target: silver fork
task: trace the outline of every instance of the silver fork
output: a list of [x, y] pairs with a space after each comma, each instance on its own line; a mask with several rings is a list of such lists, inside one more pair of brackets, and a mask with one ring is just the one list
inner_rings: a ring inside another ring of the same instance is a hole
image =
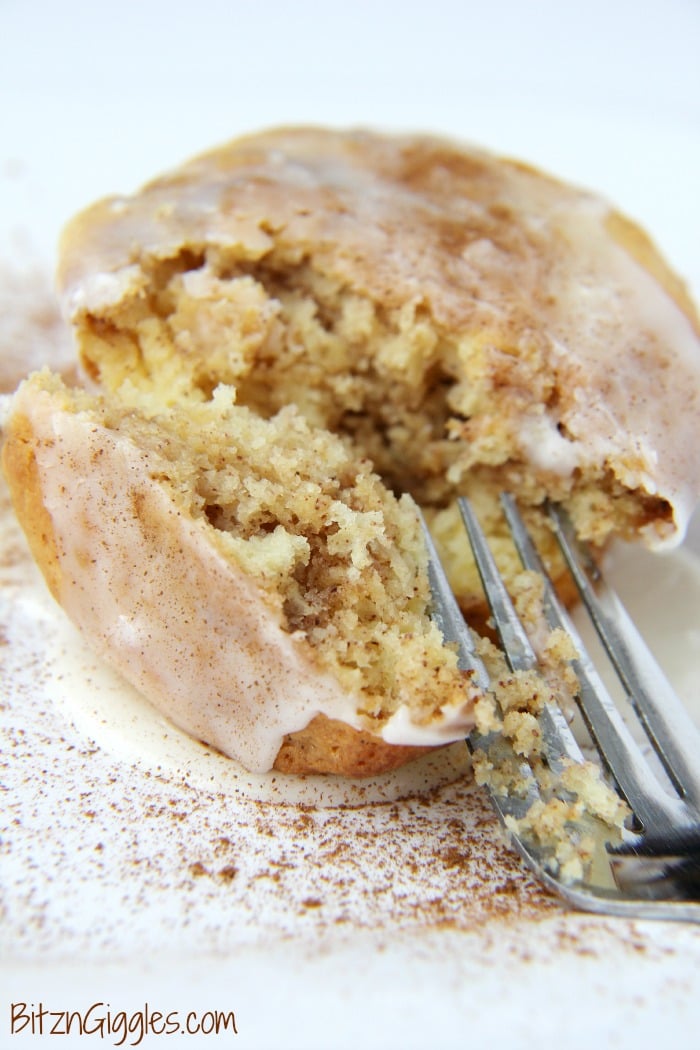
[[[588, 613], [636, 715], [669, 781], [659, 779], [607, 689], [570, 618], [560, 602], [511, 496], [503, 495], [503, 510], [524, 568], [539, 572], [544, 580], [544, 616], [549, 628], [562, 627], [570, 636], [578, 656], [571, 664], [578, 680], [577, 702], [604, 771], [632, 812], [619, 842], [597, 825], [596, 858], [585, 876], [572, 882], [562, 878], [552, 866], [551, 853], [533, 837], [512, 829], [540, 796], [541, 786], [530, 763], [515, 754], [524, 789], [504, 794], [490, 789], [491, 799], [502, 822], [509, 827], [515, 847], [529, 867], [550, 888], [575, 907], [592, 912], [657, 919], [677, 919], [700, 922], [700, 733], [668, 682], [615, 593], [608, 586], [589, 552], [578, 540], [561, 509], [549, 507], [553, 529]], [[535, 669], [539, 661], [501, 578], [483, 532], [467, 499], [459, 500], [460, 509], [504, 655], [512, 671]], [[448, 582], [427, 526], [422, 522], [428, 551], [434, 618], [446, 639], [458, 647], [460, 666], [485, 690], [490, 679]], [[538, 715], [546, 764], [556, 777], [567, 764], [584, 761], [583, 753], [560, 707], [550, 702]], [[469, 744], [473, 752], [494, 742], [472, 733]]]

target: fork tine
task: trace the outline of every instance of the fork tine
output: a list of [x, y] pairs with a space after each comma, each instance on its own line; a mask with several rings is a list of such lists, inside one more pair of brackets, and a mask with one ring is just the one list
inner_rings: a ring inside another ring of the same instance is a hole
[[636, 711], [670, 778], [681, 795], [694, 806], [700, 807], [700, 733], [649, 650], [620, 600], [608, 585], [590, 554], [574, 535], [570, 522], [562, 510], [551, 506], [550, 515], [559, 543], [580, 594], [600, 638]]
[[447, 641], [457, 645], [459, 666], [462, 670], [472, 672], [475, 684], [485, 690], [489, 685], [488, 674], [480, 658], [476, 652], [472, 636], [466, 625], [461, 611], [448, 580], [423, 514], [418, 507], [419, 519], [428, 553], [428, 571], [430, 588], [433, 601], [432, 617]]
[[[469, 537], [470, 543], [495, 624], [509, 665], [513, 671], [529, 669], [537, 665], [538, 660], [513, 605], [494, 560], [484, 533], [468, 500], [462, 497], [457, 501]], [[550, 766], [556, 771], [561, 769], [563, 759], [581, 762], [584, 758], [561, 710], [556, 704], [546, 703], [541, 716], [544, 749]]]
[[493, 558], [485, 536], [476, 516], [467, 498], [460, 498], [458, 504], [469, 538], [474, 557], [491, 611], [492, 617], [500, 638], [509, 665], [512, 671], [528, 670], [536, 666], [537, 658], [525, 631], [515, 611], [509, 595]]
[[[429, 580], [432, 597], [432, 617], [441, 631], [445, 640], [457, 644], [460, 668], [473, 672], [475, 682], [484, 690], [488, 690], [490, 684], [488, 672], [475, 650], [471, 633], [465, 621], [445, 573], [443, 566], [422, 513], [419, 508], [419, 517], [429, 557], [428, 564]], [[494, 806], [504, 824], [509, 817], [523, 818], [540, 795], [538, 782], [527, 760], [523, 758], [519, 764], [519, 771], [524, 790], [519, 794], [501, 796], [488, 789]], [[489, 743], [497, 734], [482, 737], [474, 729], [467, 742], [472, 751], [477, 747], [488, 751]], [[556, 731], [545, 733], [543, 726], [543, 741], [546, 747], [549, 737], [553, 738], [552, 750], [555, 754], [555, 761], [559, 761], [564, 748], [556, 749]], [[539, 871], [537, 859], [523, 843], [517, 843], [522, 856]]]
[[683, 803], [669, 796], [650, 772], [649, 767], [597, 671], [568, 615], [557, 598], [554, 589], [511, 496], [503, 495], [502, 504], [516, 547], [525, 567], [541, 574], [545, 581], [545, 611], [550, 627], [562, 627], [571, 636], [579, 657], [572, 663], [580, 685], [579, 698], [582, 713], [604, 761], [637, 818], [646, 829], [665, 824], [670, 820], [677, 822], [687, 820]]

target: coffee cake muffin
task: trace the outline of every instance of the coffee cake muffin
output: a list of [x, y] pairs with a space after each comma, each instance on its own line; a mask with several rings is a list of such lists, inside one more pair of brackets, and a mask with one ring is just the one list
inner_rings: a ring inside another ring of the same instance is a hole
[[6, 428], [4, 463], [19, 516], [51, 591], [95, 649], [180, 726], [253, 769], [360, 774], [388, 770], [427, 748], [467, 733], [473, 724], [472, 701], [477, 692], [430, 618], [424, 547], [413, 502], [390, 493], [367, 463], [335, 435], [311, 426], [292, 406], [268, 420], [235, 402], [231, 387], [220, 387], [205, 401], [185, 399], [170, 409], [144, 395], [129, 401], [68, 389], [57, 376], [39, 372], [19, 387]]
[[[395, 765], [424, 747], [467, 733], [475, 691], [430, 623], [425, 560], [414, 503], [424, 509], [465, 614], [479, 624], [485, 609], [455, 506], [458, 495], [469, 495], [485, 523], [506, 576], [518, 572], [496, 499], [503, 488], [516, 494], [553, 574], [561, 575], [541, 504], [548, 498], [565, 505], [581, 535], [601, 547], [614, 535], [661, 547], [679, 541], [700, 491], [700, 354], [697, 318], [683, 286], [641, 230], [594, 195], [563, 184], [519, 163], [429, 137], [289, 128], [248, 136], [193, 160], [134, 195], [102, 201], [75, 218], [64, 233], [58, 277], [65, 312], [73, 327], [89, 394], [38, 375], [19, 391], [11, 412], [4, 458], [20, 514], [58, 597], [102, 651], [181, 725], [253, 767], [365, 773]], [[82, 490], [91, 510], [87, 546], [67, 551]], [[110, 614], [125, 630], [108, 629], [94, 591], [116, 594]], [[258, 720], [272, 726], [257, 754], [244, 727]], [[159, 653], [186, 619], [190, 639], [164, 659]], [[93, 596], [78, 618], [65, 589], [82, 588]], [[181, 603], [181, 588], [206, 592], [199, 606]], [[212, 709], [226, 712], [227, 733], [211, 730]], [[193, 656], [205, 638], [206, 661]], [[184, 700], [172, 700], [183, 681]]]

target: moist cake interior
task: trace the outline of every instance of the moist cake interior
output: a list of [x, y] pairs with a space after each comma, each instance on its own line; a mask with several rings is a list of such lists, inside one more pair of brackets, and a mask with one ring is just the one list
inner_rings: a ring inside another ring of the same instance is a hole
[[[519, 565], [499, 509], [498, 495], [505, 487], [517, 494], [552, 573], [561, 577], [561, 565], [548, 530], [536, 508], [546, 496], [567, 503], [583, 535], [601, 544], [611, 532], [632, 533], [660, 514], [659, 500], [626, 490], [608, 469], [540, 474], [524, 462], [516, 434], [509, 430], [501, 392], [506, 379], [493, 373], [489, 333], [455, 337], [442, 330], [428, 312], [412, 303], [392, 313], [368, 296], [342, 287], [307, 261], [294, 262], [273, 252], [263, 263], [245, 265], [222, 249], [195, 252], [190, 249], [145, 270], [145, 294], [87, 321], [78, 331], [81, 355], [93, 379], [128, 403], [144, 398], [173, 410], [180, 404], [207, 403], [222, 384], [235, 392], [236, 405], [251, 411], [236, 418], [268, 420], [274, 417], [277, 436], [292, 457], [301, 416], [315, 430], [337, 434], [357, 457], [368, 459], [394, 494], [410, 493], [425, 511], [446, 564], [451, 583], [465, 611], [483, 624], [483, 601], [455, 503], [456, 494], [470, 495], [488, 531], [501, 569], [511, 579]], [[557, 398], [554, 380], [543, 372], [538, 354], [513, 356], [501, 350], [502, 366], [512, 387], [514, 370], [533, 402]], [[298, 412], [283, 413], [292, 404]]]

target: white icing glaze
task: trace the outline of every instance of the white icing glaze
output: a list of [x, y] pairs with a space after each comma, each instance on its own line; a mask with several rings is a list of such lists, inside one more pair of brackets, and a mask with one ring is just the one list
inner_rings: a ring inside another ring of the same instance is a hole
[[116, 272], [97, 272], [85, 279], [80, 286], [74, 289], [65, 304], [66, 315], [68, 319], [77, 311], [85, 310], [94, 311], [119, 302], [127, 292], [134, 290], [134, 282], [138, 283], [140, 275], [139, 266], [132, 265], [123, 268]]
[[418, 746], [432, 745], [437, 747], [466, 737], [474, 727], [473, 702], [479, 694], [476, 689], [469, 689], [464, 703], [449, 708], [445, 707], [441, 709], [441, 719], [426, 725], [418, 725], [411, 720], [410, 711], [405, 707], [400, 707], [391, 717], [382, 729], [381, 736], [388, 744], [410, 744]]
[[[30, 419], [37, 440], [36, 455], [44, 502], [53, 522], [61, 573], [60, 602], [93, 649], [180, 727], [240, 761], [248, 770], [261, 772], [271, 768], [285, 735], [303, 729], [318, 712], [358, 728], [366, 728], [357, 713], [358, 702], [330, 675], [319, 670], [306, 643], [281, 628], [278, 616], [250, 578], [220, 555], [207, 537], [208, 525], [181, 514], [160, 484], [150, 478], [148, 458], [132, 444], [84, 417], [55, 409], [49, 394], [20, 388], [14, 407]], [[472, 726], [469, 697], [460, 709], [443, 711], [443, 720], [424, 728], [413, 725], [408, 708], [397, 718], [386, 739], [392, 743], [429, 744], [460, 740]]]
[[[673, 508], [676, 531], [650, 525], [645, 534], [648, 545], [657, 549], [678, 544], [685, 534], [700, 491], [700, 472], [695, 452], [700, 418], [700, 344], [692, 323], [661, 285], [602, 228], [609, 211], [597, 199], [582, 196], [574, 207], [556, 209], [557, 218], [576, 251], [558, 282], [557, 307], [550, 330], [554, 359], [575, 361], [585, 370], [587, 383], [562, 416], [581, 462], [607, 462], [624, 485], [664, 497]], [[558, 454], [550, 441], [542, 434], [545, 461], [554, 469]], [[527, 452], [537, 454], [537, 448], [530, 442]]]
[[548, 470], [558, 475], [569, 476], [582, 461], [582, 450], [578, 444], [569, 441], [559, 433], [555, 422], [545, 412], [524, 417], [519, 433], [519, 439], [522, 451], [533, 464], [541, 469]]

